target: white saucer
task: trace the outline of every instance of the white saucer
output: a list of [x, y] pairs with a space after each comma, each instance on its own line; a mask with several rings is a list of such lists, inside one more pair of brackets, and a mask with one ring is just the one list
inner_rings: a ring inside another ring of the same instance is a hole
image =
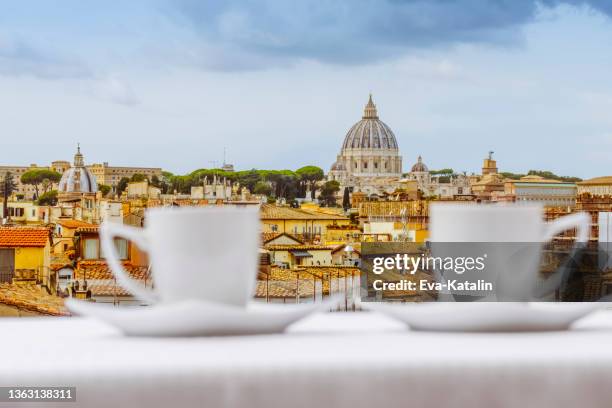
[[320, 303], [312, 304], [271, 304], [252, 302], [245, 308], [229, 305], [193, 300], [170, 304], [161, 304], [150, 306], [122, 308], [69, 298], [65, 304], [69, 310], [75, 314], [99, 319], [119, 329], [125, 334], [131, 336], [207, 336], [240, 335], [279, 333], [285, 330], [288, 326], [312, 313], [326, 311], [335, 307], [340, 299], [334, 295]]
[[368, 310], [380, 312], [406, 324], [413, 330], [430, 331], [471, 332], [547, 331], [560, 330], [567, 330], [572, 323], [592, 312], [606, 307], [606, 303], [565, 303], [543, 302], [525, 303], [509, 302], [441, 302], [392, 304], [376, 302], [362, 302], [361, 307]]

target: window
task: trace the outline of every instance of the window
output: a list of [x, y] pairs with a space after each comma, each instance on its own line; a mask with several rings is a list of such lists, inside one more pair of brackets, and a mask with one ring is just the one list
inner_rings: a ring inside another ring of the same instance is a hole
[[368, 168], [368, 164], [366, 161], [364, 164], [364, 169], [367, 169]]
[[11, 216], [18, 217], [22, 217], [24, 214], [24, 208], [16, 208], [10, 207], [9, 210], [9, 215]]
[[[83, 251], [84, 251], [83, 256], [84, 259], [104, 259], [105, 255], [98, 238], [88, 238], [84, 240]], [[128, 246], [128, 241], [122, 238], [117, 238], [113, 241], [120, 260], [124, 260], [129, 259]]]
[[31, 214], [32, 217], [35, 217], [36, 213], [36, 210], [34, 209], [32, 209]]
[[127, 240], [119, 238], [118, 238], [114, 240], [115, 247], [119, 256], [119, 259], [124, 260], [128, 259], [128, 244]]
[[83, 248], [84, 253], [83, 255], [84, 259], [99, 259], [99, 239], [89, 238], [84, 240], [84, 243]]

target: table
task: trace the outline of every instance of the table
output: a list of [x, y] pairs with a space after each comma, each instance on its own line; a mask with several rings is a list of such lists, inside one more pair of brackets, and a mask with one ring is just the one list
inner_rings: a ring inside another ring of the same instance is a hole
[[[549, 333], [476, 334], [411, 332], [401, 324], [376, 313], [333, 313], [314, 315], [294, 325], [287, 334], [244, 337], [188, 338], [126, 338], [104, 324], [83, 318], [11, 318], [0, 320], [0, 386], [77, 386], [77, 403], [47, 404], [43, 406], [138, 407], [223, 406], [256, 407], [380, 407], [403, 406], [426, 407], [458, 406], [471, 407], [612, 407], [612, 311], [603, 311], [578, 322], [572, 331]], [[17, 407], [42, 406], [38, 404], [18, 403]]]

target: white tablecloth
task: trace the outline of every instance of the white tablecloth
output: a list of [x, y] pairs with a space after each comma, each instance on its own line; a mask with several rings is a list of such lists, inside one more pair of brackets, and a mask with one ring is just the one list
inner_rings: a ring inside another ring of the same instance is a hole
[[[336, 313], [315, 315], [295, 325], [285, 335], [213, 338], [126, 338], [104, 324], [81, 318], [29, 318], [0, 320], [0, 386], [77, 386], [77, 403], [65, 403], [64, 406], [120, 407], [238, 406], [243, 407], [380, 407], [403, 406], [426, 407], [456, 406], [473, 407], [612, 407], [612, 312], [601, 312], [578, 323], [573, 331], [552, 333], [480, 334], [450, 334], [411, 332], [398, 323], [375, 313]], [[30, 404], [20, 403], [16, 407], [25, 407]]]

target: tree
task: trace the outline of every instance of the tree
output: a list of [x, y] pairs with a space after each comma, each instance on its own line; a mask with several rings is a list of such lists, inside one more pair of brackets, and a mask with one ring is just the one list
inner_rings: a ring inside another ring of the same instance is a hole
[[133, 174], [130, 180], [132, 182], [141, 182], [147, 180], [148, 180], [146, 176], [144, 174], [136, 173], [134, 174]]
[[101, 193], [103, 197], [106, 197], [111, 190], [112, 189], [111, 186], [103, 184], [98, 184], [98, 189]]
[[342, 205], [344, 210], [347, 211], [351, 208], [350, 196], [348, 187], [345, 187], [343, 194], [343, 200]]
[[296, 197], [298, 192], [297, 177], [295, 173], [289, 170], [281, 170], [277, 171], [267, 171], [266, 180], [272, 182], [274, 194], [276, 198], [284, 198], [288, 201], [292, 200]]
[[272, 189], [270, 185], [268, 183], [260, 181], [254, 186], [253, 193], [256, 194], [260, 195], [269, 196], [271, 195]]
[[335, 180], [325, 182], [321, 190], [321, 193], [319, 197], [324, 204], [328, 206], [337, 206], [336, 199], [336, 195], [340, 188], [339, 182]]
[[156, 186], [154, 187], [159, 187], [161, 186], [161, 182], [158, 176], [157, 175], [153, 175], [151, 179], [151, 185]]
[[433, 175], [450, 175], [454, 174], [454, 170], [450, 168], [443, 168], [445, 169], [435, 170], [430, 170], [430, 174]]
[[306, 187], [309, 186], [311, 193], [311, 198], [314, 199], [316, 182], [322, 180], [324, 177], [324, 173], [322, 169], [316, 166], [305, 166], [295, 171], [295, 173], [299, 179], [301, 189], [300, 194], [301, 196], [305, 196]]
[[126, 177], [122, 177], [118, 183], [116, 189], [117, 187], [117, 194], [119, 198], [123, 192], [127, 187], [127, 186], [130, 181], [131, 180]]
[[239, 172], [238, 177], [238, 181], [240, 185], [246, 187], [249, 191], [253, 192], [255, 186], [258, 182], [262, 180], [261, 174], [257, 170], [253, 169], [245, 172]]
[[55, 171], [47, 169], [35, 169], [24, 172], [21, 177], [21, 182], [24, 184], [33, 185], [35, 189], [37, 199], [40, 195], [40, 188], [42, 188], [42, 194], [46, 193], [51, 187], [55, 183], [59, 182], [61, 178], [61, 174]]
[[56, 205], [58, 200], [57, 201], [58, 191], [56, 190], [52, 190], [42, 194], [37, 200], [37, 204], [42, 206], [45, 205], [52, 206]]
[[2, 193], [3, 197], [3, 211], [2, 218], [8, 218], [8, 197], [17, 189], [17, 185], [14, 180], [12, 173], [7, 171], [4, 175], [4, 177], [0, 185], [0, 189]]
[[546, 179], [550, 179], [555, 180], [566, 182], [577, 182], [582, 181], [582, 179], [578, 177], [568, 176], [559, 176], [555, 174], [550, 171], [546, 171], [530, 170], [527, 175], [534, 175], [542, 177]]

